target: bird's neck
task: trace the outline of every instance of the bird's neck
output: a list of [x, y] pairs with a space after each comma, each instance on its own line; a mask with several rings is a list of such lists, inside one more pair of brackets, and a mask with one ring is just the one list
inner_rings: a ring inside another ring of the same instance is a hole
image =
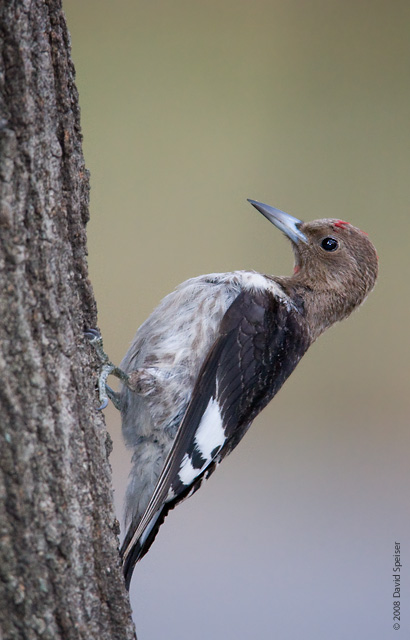
[[352, 300], [336, 288], [320, 287], [315, 284], [310, 283], [296, 277], [293, 276], [289, 277], [275, 277], [274, 280], [282, 287], [285, 292], [294, 303], [306, 321], [312, 343], [328, 328], [335, 323], [344, 319], [356, 308], [361, 301]]

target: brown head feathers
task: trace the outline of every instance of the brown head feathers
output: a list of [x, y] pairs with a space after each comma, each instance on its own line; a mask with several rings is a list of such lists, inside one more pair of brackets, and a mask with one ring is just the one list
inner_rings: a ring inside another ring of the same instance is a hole
[[376, 250], [366, 234], [358, 228], [344, 221], [333, 219], [323, 219], [300, 224], [299, 230], [305, 237], [306, 241], [292, 242], [295, 256], [295, 269], [292, 277], [279, 279], [281, 283], [288, 291], [292, 290], [302, 296], [310, 324], [315, 338], [332, 324], [346, 317], [363, 302], [375, 285], [378, 271], [378, 259]]

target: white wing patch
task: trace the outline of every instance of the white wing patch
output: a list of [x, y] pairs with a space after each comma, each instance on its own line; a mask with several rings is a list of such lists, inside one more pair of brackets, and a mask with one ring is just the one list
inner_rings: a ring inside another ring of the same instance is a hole
[[191, 484], [196, 477], [201, 473], [202, 469], [198, 469], [194, 468], [190, 459], [187, 453], [183, 457], [181, 464], [180, 470], [178, 475], [182, 483], [187, 486]]
[[212, 458], [211, 453], [217, 448], [221, 448], [225, 441], [225, 437], [220, 410], [218, 403], [215, 399], [211, 398], [201, 420], [195, 436], [195, 443], [203, 458], [209, 463]]
[[201, 468], [197, 468], [192, 465], [191, 459], [186, 453], [183, 457], [179, 473], [179, 478], [182, 483], [187, 486], [191, 484], [203, 471], [209, 464], [215, 455], [215, 452], [220, 450], [225, 441], [225, 437], [220, 410], [217, 401], [212, 398], [209, 403], [202, 417], [194, 438], [195, 447], [205, 461]]

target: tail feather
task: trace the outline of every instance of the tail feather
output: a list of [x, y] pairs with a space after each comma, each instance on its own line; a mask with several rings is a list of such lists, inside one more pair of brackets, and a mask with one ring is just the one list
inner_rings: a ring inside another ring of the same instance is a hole
[[123, 563], [123, 571], [127, 590], [129, 590], [130, 583], [132, 578], [133, 571], [138, 561], [142, 559], [149, 550], [154, 541], [159, 530], [169, 512], [178, 504], [195, 493], [200, 487], [203, 481], [208, 478], [212, 474], [216, 467], [216, 462], [212, 462], [193, 483], [172, 500], [163, 504], [161, 508], [154, 515], [139, 538], [135, 540], [135, 534], [139, 525], [131, 525], [130, 529], [128, 530], [119, 553]]
[[123, 561], [123, 573], [127, 590], [129, 590], [131, 580], [134, 568], [137, 563], [148, 551], [155, 539], [161, 525], [163, 524], [164, 520], [170, 509], [170, 505], [166, 503], [163, 506], [152, 519], [149, 525], [139, 539], [132, 543], [128, 535], [125, 539], [120, 551], [120, 555]]

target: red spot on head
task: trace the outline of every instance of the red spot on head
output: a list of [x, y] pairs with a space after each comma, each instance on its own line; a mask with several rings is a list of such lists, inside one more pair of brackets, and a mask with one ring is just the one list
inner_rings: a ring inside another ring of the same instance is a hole
[[294, 274], [297, 274], [300, 270], [300, 266], [296, 265], [294, 267]]
[[[333, 225], [334, 227], [343, 229], [351, 225], [350, 224], [350, 223], [340, 220], [338, 220], [333, 223]], [[360, 229], [361, 233], [362, 233], [367, 236], [368, 234], [364, 231]]]
[[334, 227], [340, 228], [344, 229], [346, 226], [350, 226], [350, 223], [340, 220], [338, 220], [334, 223]]

